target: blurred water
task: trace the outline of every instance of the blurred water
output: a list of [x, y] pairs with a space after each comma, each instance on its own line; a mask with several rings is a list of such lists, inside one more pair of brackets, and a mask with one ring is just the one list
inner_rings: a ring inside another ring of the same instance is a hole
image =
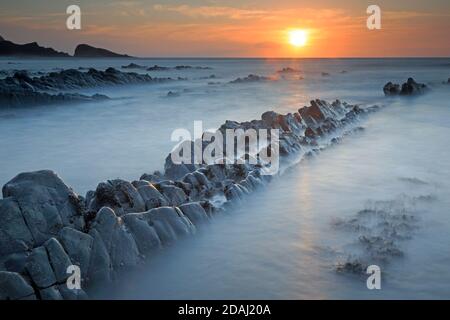
[[[136, 179], [143, 173], [162, 168], [164, 158], [173, 146], [169, 135], [177, 127], [193, 129], [193, 120], [203, 120], [206, 127], [217, 127], [226, 120], [247, 120], [259, 118], [262, 112], [272, 109], [283, 113], [295, 110], [315, 98], [344, 100], [353, 103], [386, 104], [386, 108], [364, 120], [365, 131], [345, 138], [341, 143], [293, 167], [262, 190], [252, 195], [242, 204], [217, 217], [207, 227], [199, 229], [196, 236], [185, 239], [149, 259], [148, 263], [139, 270], [127, 273], [117, 285], [99, 293], [97, 297], [146, 299], [151, 298], [284, 298], [450, 298], [450, 250], [450, 198], [450, 152], [448, 146], [450, 131], [449, 88], [440, 83], [449, 77], [450, 59], [323, 60], [138, 60], [137, 64], [166, 66], [185, 65], [209, 66], [214, 69], [158, 72], [158, 76], [187, 77], [191, 80], [154, 85], [99, 88], [81, 93], [103, 93], [115, 98], [108, 102], [0, 111], [0, 185], [20, 172], [48, 168], [55, 170], [79, 193], [92, 189], [102, 180], [113, 178]], [[354, 246], [359, 234], [335, 229], [331, 221], [338, 217], [352, 217], [366, 206], [368, 200], [385, 201], [405, 197], [430, 196], [430, 200], [419, 203], [414, 213], [418, 226], [409, 239], [399, 242], [404, 257], [392, 257], [383, 263], [382, 291], [367, 291], [365, 277], [336, 273], [334, 266], [341, 256], [358, 253]], [[59, 60], [21, 61], [19, 65], [10, 65], [0, 60], [0, 69], [9, 68], [43, 70], [81, 66], [103, 68], [128, 64], [129, 60]], [[402, 82], [410, 75], [434, 88], [429, 94], [412, 99], [385, 99], [380, 88], [388, 81]], [[284, 67], [299, 69], [302, 73], [276, 81], [231, 85], [228, 81], [251, 74], [274, 76]], [[180, 97], [167, 98], [167, 91], [180, 92]], [[199, 79], [215, 74], [217, 79]], [[328, 72], [331, 76], [323, 77], [321, 72]], [[222, 83], [208, 86], [209, 81]]]

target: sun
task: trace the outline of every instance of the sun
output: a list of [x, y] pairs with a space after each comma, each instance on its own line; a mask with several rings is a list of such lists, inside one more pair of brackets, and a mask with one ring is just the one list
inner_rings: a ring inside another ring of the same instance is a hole
[[306, 31], [304, 30], [299, 29], [296, 29], [289, 31], [289, 43], [294, 46], [297, 47], [301, 47], [306, 45], [308, 39], [308, 35]]

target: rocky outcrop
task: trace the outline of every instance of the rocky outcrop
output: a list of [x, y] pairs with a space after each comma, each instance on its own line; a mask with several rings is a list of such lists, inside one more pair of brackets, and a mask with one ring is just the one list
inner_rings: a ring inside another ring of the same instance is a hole
[[[3, 197], [0, 204], [0, 299], [87, 299], [85, 291], [115, 279], [122, 270], [136, 266], [153, 253], [185, 236], [194, 234], [199, 227], [210, 220], [225, 204], [238, 203], [251, 193], [271, 180], [271, 176], [264, 175], [265, 163], [218, 164], [174, 164], [169, 156], [166, 160], [164, 173], [144, 174], [139, 181], [130, 182], [118, 179], [101, 182], [94, 191], [89, 191], [84, 198], [76, 194], [53, 171], [42, 171], [19, 174], [3, 187]], [[379, 107], [364, 108], [336, 101], [331, 104], [321, 100], [316, 100], [296, 112], [283, 115], [272, 111], [264, 113], [260, 120], [245, 122], [228, 121], [217, 130], [223, 132], [228, 129], [279, 129], [279, 145], [281, 160], [300, 152], [308, 153], [318, 149], [318, 142], [330, 139], [330, 134], [339, 128], [343, 130], [361, 115], [375, 110]], [[82, 289], [69, 289], [66, 283], [70, 275], [66, 272], [71, 265], [77, 265], [81, 271]], [[266, 151], [273, 151], [274, 145], [269, 144]], [[251, 155], [247, 152], [244, 158]]]
[[144, 69], [147, 67], [140, 65], [139, 65], [135, 63], [130, 63], [130, 64], [122, 66], [123, 69]]
[[85, 44], [81, 44], [76, 47], [74, 54], [74, 57], [81, 58], [128, 58], [131, 57], [125, 54], [119, 54], [102, 48], [98, 48]]
[[407, 82], [403, 83], [401, 87], [401, 85], [390, 82], [389, 82], [383, 87], [383, 91], [385, 95], [389, 96], [396, 95], [414, 95], [421, 94], [427, 91], [428, 87], [424, 84], [420, 83], [418, 83], [412, 78], [408, 78]]
[[236, 84], [249, 83], [263, 81], [267, 81], [271, 79], [268, 77], [251, 74], [249, 74], [249, 75], [243, 78], [238, 78], [229, 82], [231, 84]]
[[71, 69], [54, 72], [38, 77], [31, 77], [25, 72], [18, 72], [11, 76], [4, 79], [0, 79], [0, 104], [5, 107], [10, 107], [69, 102], [98, 101], [108, 99], [105, 95], [97, 95], [89, 96], [73, 93], [55, 93], [55, 91], [68, 90], [77, 90], [81, 89], [108, 86], [150, 83], [158, 83], [172, 80], [169, 78], [153, 78], [146, 74], [131, 73], [123, 72], [113, 68], [109, 68], [104, 71], [91, 68], [86, 73], [79, 70]]

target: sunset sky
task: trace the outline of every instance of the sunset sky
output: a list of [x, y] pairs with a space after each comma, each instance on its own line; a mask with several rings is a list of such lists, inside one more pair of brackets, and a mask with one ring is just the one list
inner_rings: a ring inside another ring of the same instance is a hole
[[[413, 56], [450, 56], [450, 0], [407, 0], [393, 1], [377, 0], [373, 1], [349, 0], [334, 1], [328, 0], [303, 1], [299, 0], [198, 0], [186, 1], [164, 0], [135, 0], [125, 1], [89, 0], [83, 1], [25, 0], [5, 1], [0, 2], [0, 35], [7, 39], [20, 43], [36, 41], [43, 45], [71, 53], [78, 43], [86, 43], [133, 55], [147, 57], [183, 57], [354, 57]], [[82, 30], [70, 31], [66, 29], [66, 7], [72, 4], [80, 5], [82, 12]], [[382, 30], [368, 30], [366, 26], [366, 9], [371, 3], [382, 7]], [[307, 30], [308, 42], [303, 46], [293, 46], [289, 41], [288, 33], [293, 29]]]

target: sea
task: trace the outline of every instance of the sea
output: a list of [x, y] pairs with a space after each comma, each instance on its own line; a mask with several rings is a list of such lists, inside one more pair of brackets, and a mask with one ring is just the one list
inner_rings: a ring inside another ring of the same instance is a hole
[[[149, 257], [144, 265], [124, 273], [113, 285], [92, 292], [94, 298], [123, 299], [450, 299], [450, 84], [444, 84], [450, 76], [450, 59], [400, 59], [60, 59], [13, 59], [1, 58], [0, 67], [2, 71], [25, 70], [36, 75], [71, 68], [114, 68], [129, 72], [148, 73], [153, 77], [171, 77], [173, 81], [152, 84], [89, 88], [75, 91], [84, 94], [104, 94], [112, 99], [99, 102], [0, 109], [0, 186], [21, 172], [48, 169], [55, 170], [75, 192], [83, 195], [104, 180], [119, 178], [132, 181], [147, 173], [163, 169], [165, 158], [176, 144], [170, 137], [175, 129], [194, 130], [194, 121], [202, 121], [204, 129], [216, 129], [227, 120], [245, 121], [260, 118], [263, 112], [271, 110], [281, 113], [295, 112], [314, 99], [339, 100], [364, 106], [379, 105], [382, 109], [359, 122], [363, 129], [342, 138], [339, 143], [292, 165], [268, 185], [217, 215], [192, 236], [184, 238]], [[386, 82], [404, 83], [409, 76], [431, 87], [428, 93], [414, 97], [385, 97], [382, 88]], [[381, 289], [369, 289], [367, 265], [380, 267]], [[120, 68], [130, 63], [150, 67], [156, 65], [171, 68], [162, 72]], [[251, 74], [268, 78], [262, 81], [229, 83]], [[177, 66], [189, 66], [193, 68], [173, 68]]]

